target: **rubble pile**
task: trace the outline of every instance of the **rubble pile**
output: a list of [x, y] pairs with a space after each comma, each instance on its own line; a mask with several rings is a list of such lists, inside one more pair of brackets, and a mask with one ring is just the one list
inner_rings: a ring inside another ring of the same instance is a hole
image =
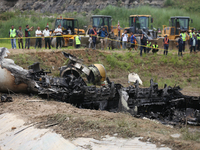
[[[184, 124], [186, 123], [196, 125], [200, 125], [200, 97], [187, 96], [182, 94], [179, 86], [172, 87], [165, 85], [163, 89], [159, 89], [158, 84], [150, 80], [150, 88], [143, 88], [139, 87], [139, 82], [137, 79], [133, 86], [124, 87], [120, 84], [116, 84], [110, 81], [108, 77], [106, 77], [106, 73], [103, 65], [95, 64], [88, 67], [82, 63], [83, 61], [70, 54], [63, 52], [63, 55], [70, 60], [67, 66], [60, 67], [60, 73], [61, 77], [53, 77], [49, 75], [51, 71], [47, 72], [40, 68], [39, 63], [35, 63], [29, 67], [29, 70], [25, 70], [19, 66], [15, 65], [13, 61], [9, 59], [5, 59], [8, 51], [6, 48], [0, 48], [0, 72], [3, 76], [9, 72], [11, 77], [8, 76], [5, 78], [0, 78], [0, 84], [5, 88], [0, 88], [0, 92], [5, 92], [5, 89], [10, 90], [15, 90], [15, 92], [35, 93], [39, 95], [59, 101], [70, 103], [80, 108], [104, 110], [115, 112], [125, 111], [136, 117], [147, 117], [151, 119], [156, 119], [165, 124]], [[95, 84], [88, 87], [82, 76], [83, 73], [89, 82]], [[22, 84], [27, 86], [22, 86], [20, 90], [12, 88]], [[95, 86], [101, 84], [101, 81], [106, 81], [103, 86]], [[5, 79], [14, 77], [12, 81]], [[9, 85], [5, 83], [9, 81]]]

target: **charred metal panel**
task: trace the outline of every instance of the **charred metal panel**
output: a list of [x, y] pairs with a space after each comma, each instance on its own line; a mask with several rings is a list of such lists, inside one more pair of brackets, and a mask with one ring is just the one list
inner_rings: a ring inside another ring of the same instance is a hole
[[39, 63], [35, 63], [29, 67], [28, 71], [15, 64], [13, 60], [3, 58], [6, 57], [7, 49], [1, 47], [0, 52], [0, 74], [1, 72], [0, 81], [0, 92], [6, 92], [10, 90], [17, 92], [27, 92], [31, 93], [35, 92], [38, 94], [47, 98], [52, 98], [58, 101], [70, 103], [80, 108], [95, 109], [106, 110], [115, 112], [118, 111], [126, 111], [137, 117], [147, 117], [151, 119], [156, 119], [163, 123], [172, 124], [187, 123], [195, 125], [200, 125], [200, 97], [195, 97], [183, 95], [180, 91], [180, 87], [176, 86], [172, 87], [165, 85], [163, 89], [159, 89], [158, 84], [150, 80], [150, 88], [143, 88], [139, 87], [138, 79], [133, 86], [124, 87], [120, 84], [115, 84], [106, 77], [107, 84], [99, 87], [93, 86], [88, 86], [80, 75], [82, 73], [89, 74], [83, 71], [84, 66], [85, 67], [90, 70], [90, 74], [93, 73], [94, 81], [97, 83], [96, 77], [101, 80], [107, 72], [103, 73], [99, 71], [104, 68], [95, 66], [91, 68], [84, 65], [81, 60], [72, 55], [63, 52], [63, 55], [70, 59], [70, 60], [67, 66], [61, 67], [61, 77], [53, 77], [48, 75], [51, 71], [46, 72], [40, 68]]

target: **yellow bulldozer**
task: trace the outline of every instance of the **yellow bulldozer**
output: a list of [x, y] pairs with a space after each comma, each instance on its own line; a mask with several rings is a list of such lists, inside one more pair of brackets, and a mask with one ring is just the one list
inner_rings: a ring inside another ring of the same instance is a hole
[[[55, 28], [57, 28], [59, 24], [60, 25], [61, 25], [63, 33], [62, 32], [62, 37], [63, 37], [61, 42], [62, 46], [74, 46], [74, 40], [75, 36], [80, 35], [85, 35], [85, 30], [83, 29], [79, 29], [78, 26], [78, 20], [73, 18], [63, 18], [61, 15], [59, 19], [58, 17], [55, 22]], [[56, 45], [56, 38], [54, 37], [51, 42], [51, 44], [54, 48]], [[51, 36], [52, 36], [56, 35], [54, 34], [54, 30], [53, 29]]]
[[[170, 18], [169, 22], [169, 26], [163, 25], [163, 28], [161, 33], [161, 37], [160, 37], [156, 40], [155, 40], [158, 44], [161, 49], [163, 46], [163, 39], [167, 34], [167, 38], [168, 37], [170, 41], [169, 42], [169, 49], [176, 49], [177, 43], [178, 40], [180, 35], [182, 32], [186, 32], [186, 41], [190, 40], [189, 39], [189, 32], [192, 27], [189, 26], [190, 22], [193, 23], [193, 20], [189, 18], [191, 17], [185, 16], [174, 16]], [[188, 43], [187, 41], [186, 44]]]
[[189, 40], [189, 34], [188, 36], [189, 30], [192, 28], [189, 26], [190, 20], [192, 24], [193, 20], [189, 18], [191, 17], [179, 16], [173, 16], [175, 17], [171, 17], [169, 21], [169, 26], [163, 25], [163, 29], [162, 32], [161, 37], [165, 37], [166, 34], [170, 40], [177, 40], [175, 39], [179, 38], [180, 33], [187, 31], [186, 32], [187, 36], [187, 40]]

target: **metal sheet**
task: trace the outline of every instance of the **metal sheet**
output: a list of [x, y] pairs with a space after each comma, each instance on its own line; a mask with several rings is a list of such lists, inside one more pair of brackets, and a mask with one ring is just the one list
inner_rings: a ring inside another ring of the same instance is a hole
[[81, 69], [81, 66], [83, 66], [79, 63], [75, 63], [75, 65], [74, 65], [76, 68]]
[[27, 92], [27, 84], [22, 83], [18, 85], [15, 84], [15, 78], [12, 74], [11, 72], [4, 68], [3, 70], [0, 65], [0, 86], [1, 84], [0, 89], [0, 91], [3, 92], [13, 91], [14, 92]]
[[89, 76], [90, 72], [90, 71], [87, 67], [83, 67], [82, 72], [83, 72], [87, 75]]

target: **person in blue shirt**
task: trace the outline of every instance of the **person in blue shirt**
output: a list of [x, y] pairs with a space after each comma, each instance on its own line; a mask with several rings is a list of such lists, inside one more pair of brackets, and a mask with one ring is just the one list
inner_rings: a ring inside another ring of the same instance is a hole
[[129, 33], [131, 34], [130, 41], [131, 43], [130, 52], [133, 47], [133, 51], [135, 49], [136, 51], [136, 38], [133, 34], [133, 32]]
[[106, 48], [107, 41], [106, 37], [107, 39], [108, 34], [106, 30], [105, 31], [105, 27], [104, 27], [99, 31], [98, 35], [100, 36], [101, 45], [101, 49], [104, 50], [104, 48]]
[[183, 46], [184, 48], [184, 43], [182, 38], [182, 34], [180, 34], [180, 38], [178, 40], [178, 48], [179, 48], [178, 52], [178, 56], [182, 56]]

